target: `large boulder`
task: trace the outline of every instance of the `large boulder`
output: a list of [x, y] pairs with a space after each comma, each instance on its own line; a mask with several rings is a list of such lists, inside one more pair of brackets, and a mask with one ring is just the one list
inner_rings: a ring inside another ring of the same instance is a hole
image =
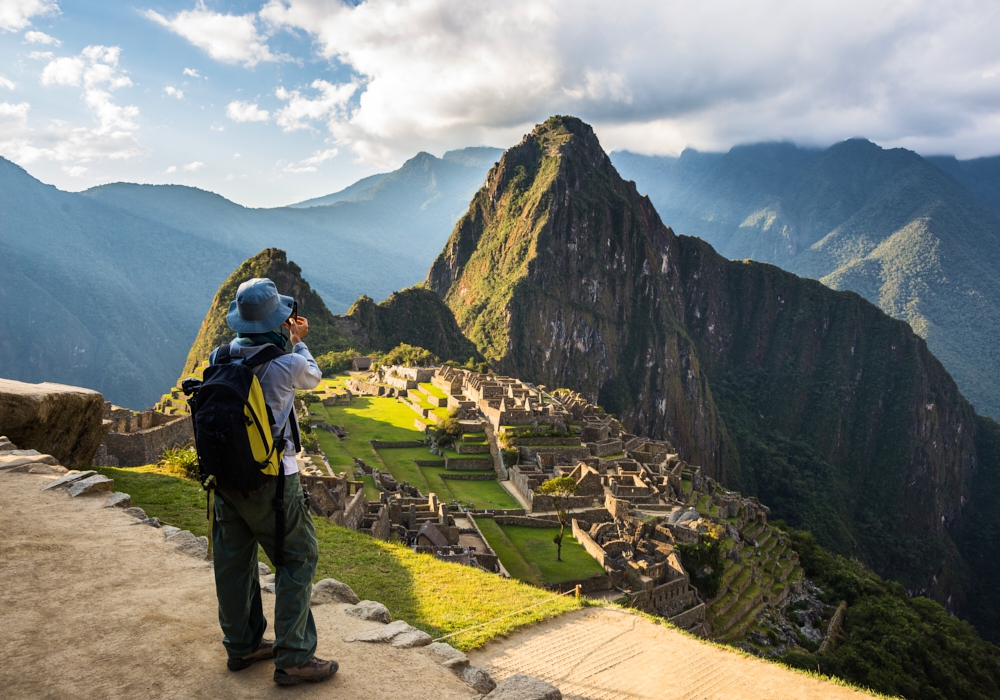
[[490, 692], [484, 696], [484, 700], [562, 700], [562, 695], [558, 688], [537, 678], [521, 674], [515, 674], [503, 680]]
[[0, 435], [4, 435], [22, 449], [33, 449], [54, 456], [60, 464], [72, 468], [90, 465], [106, 432], [103, 422], [103, 397], [99, 392], [82, 388], [50, 383], [32, 384], [0, 378]]

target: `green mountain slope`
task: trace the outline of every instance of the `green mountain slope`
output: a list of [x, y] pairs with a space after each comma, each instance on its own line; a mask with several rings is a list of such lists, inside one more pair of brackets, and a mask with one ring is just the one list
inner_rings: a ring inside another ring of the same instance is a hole
[[976, 554], [964, 544], [962, 515], [978, 479], [1000, 471], [1000, 464], [977, 450], [980, 422], [944, 368], [907, 324], [894, 320], [853, 292], [840, 292], [763, 263], [728, 261], [701, 239], [674, 235], [632, 183], [622, 180], [589, 127], [573, 117], [553, 117], [507, 153], [490, 174], [430, 271], [427, 282], [453, 310], [460, 326], [500, 371], [551, 386], [569, 386], [596, 400], [639, 433], [667, 438], [727, 485], [756, 495], [793, 526], [809, 528], [832, 551], [857, 557], [913, 590], [925, 590], [955, 611], [982, 594], [985, 608], [996, 609], [998, 595], [975, 589]]
[[725, 154], [703, 154], [687, 151], [679, 158], [653, 158], [620, 152], [612, 157], [624, 176], [635, 179], [641, 191], [647, 192], [661, 215], [681, 231], [704, 238], [728, 258], [767, 261], [801, 275], [816, 278], [832, 288], [856, 291], [891, 315], [907, 321], [953, 374], [964, 394], [985, 414], [1000, 418], [1000, 386], [993, 379], [1000, 370], [1000, 282], [995, 265], [1000, 258], [1000, 169], [995, 158], [961, 162], [945, 158], [927, 160], [905, 149], [884, 150], [866, 140], [854, 139], [822, 151], [803, 149], [787, 144], [760, 144], [735, 148]]
[[333, 315], [304, 278], [298, 265], [288, 260], [284, 250], [269, 248], [246, 260], [230, 275], [217, 291], [196, 338], [189, 351], [182, 378], [207, 359], [212, 349], [235, 338], [224, 318], [241, 282], [256, 277], [266, 277], [274, 281], [280, 293], [297, 299], [299, 313], [309, 319], [310, 329], [306, 342], [315, 357], [333, 351], [355, 350], [362, 353], [374, 351], [386, 352], [403, 343], [425, 348], [444, 360], [466, 361], [470, 358], [481, 359], [475, 346], [463, 336], [450, 310], [433, 292], [422, 288], [411, 288], [395, 293], [378, 305], [365, 295], [358, 299], [346, 315]]
[[[115, 403], [138, 408], [148, 407], [175, 377], [198, 326], [198, 319], [220, 280], [240, 259], [223, 246], [202, 240], [164, 224], [155, 223], [38, 182], [19, 167], [0, 158], [0, 255], [3, 261], [0, 284], [0, 375], [28, 382], [52, 381], [95, 388]], [[181, 256], [182, 250], [201, 250], [200, 256]]]

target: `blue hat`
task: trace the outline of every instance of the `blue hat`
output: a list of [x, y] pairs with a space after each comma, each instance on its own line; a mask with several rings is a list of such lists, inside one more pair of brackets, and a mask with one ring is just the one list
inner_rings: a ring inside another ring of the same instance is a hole
[[268, 278], [254, 278], [244, 282], [239, 286], [235, 300], [230, 305], [226, 320], [232, 330], [242, 335], [267, 333], [278, 327], [291, 316], [294, 306], [294, 298], [278, 294], [275, 284]]

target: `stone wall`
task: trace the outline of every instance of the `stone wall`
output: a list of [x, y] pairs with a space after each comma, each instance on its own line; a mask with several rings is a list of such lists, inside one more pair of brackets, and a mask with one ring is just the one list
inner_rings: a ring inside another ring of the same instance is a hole
[[604, 549], [600, 547], [580, 525], [578, 520], [575, 517], [572, 521], [572, 532], [574, 537], [595, 560], [603, 567], [607, 570], [609, 569], [605, 562], [606, 555]]
[[700, 603], [686, 611], [672, 617], [668, 618], [669, 622], [683, 629], [688, 629], [705, 621], [705, 607], [704, 603]]
[[343, 513], [341, 525], [346, 528], [352, 530], [359, 530], [363, 518], [367, 511], [367, 502], [363, 490], [359, 490], [347, 504]]
[[479, 474], [449, 474], [446, 472], [439, 474], [440, 478], [444, 480], [486, 481], [492, 481], [497, 479], [496, 475], [492, 471]]
[[417, 447], [422, 447], [426, 445], [426, 441], [410, 441], [390, 442], [375, 440], [368, 440], [369, 444], [376, 449], [410, 448]]
[[542, 528], [559, 527], [558, 520], [517, 516], [494, 516], [493, 521], [500, 525], [507, 525], [527, 527]]
[[[166, 449], [193, 443], [194, 437], [190, 416], [174, 417], [163, 416], [169, 421], [164, 424], [131, 432], [110, 432], [106, 435], [99, 451], [94, 460], [95, 465], [103, 466], [134, 467], [158, 462]], [[141, 418], [142, 414], [136, 417]]]

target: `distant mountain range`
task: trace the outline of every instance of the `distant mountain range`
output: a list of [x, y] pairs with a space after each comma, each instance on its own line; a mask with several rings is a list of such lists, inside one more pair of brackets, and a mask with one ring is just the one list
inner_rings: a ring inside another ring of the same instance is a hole
[[622, 176], [634, 180], [640, 192], [647, 193], [664, 221], [681, 233], [702, 237], [727, 258], [765, 261], [832, 287], [856, 291], [891, 315], [909, 322], [953, 375], [962, 391], [982, 413], [1000, 419], [1000, 272], [1000, 157], [961, 161], [948, 157], [925, 158], [904, 149], [885, 150], [864, 139], [853, 139], [822, 150], [806, 149], [782, 142], [735, 147], [727, 153], [703, 153], [687, 150], [678, 158], [642, 156], [622, 151], [610, 156]]
[[197, 188], [116, 183], [73, 194], [39, 182], [14, 163], [0, 158], [0, 305], [0, 375], [25, 381], [55, 381], [97, 389], [113, 402], [135, 408], [150, 406], [176, 380], [214, 294], [240, 262], [266, 248], [280, 246], [299, 262], [316, 290], [333, 312], [343, 312], [364, 293], [378, 300], [420, 281], [501, 150], [472, 148], [447, 153], [442, 159], [422, 152], [391, 173], [373, 176], [329, 197], [279, 209], [249, 209]]

